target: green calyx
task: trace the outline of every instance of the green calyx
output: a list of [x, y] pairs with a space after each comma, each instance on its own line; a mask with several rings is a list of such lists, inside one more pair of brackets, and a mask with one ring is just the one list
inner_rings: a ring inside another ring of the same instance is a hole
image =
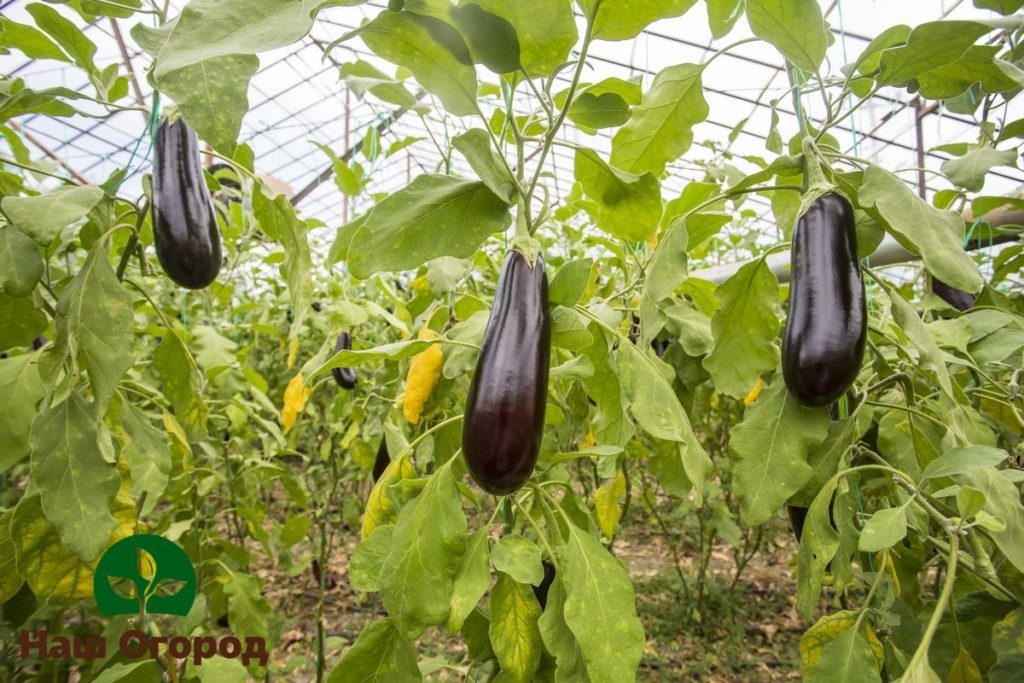
[[540, 242], [531, 236], [527, 235], [517, 234], [511, 241], [510, 249], [518, 252], [524, 256], [532, 269], [535, 266], [542, 249]]

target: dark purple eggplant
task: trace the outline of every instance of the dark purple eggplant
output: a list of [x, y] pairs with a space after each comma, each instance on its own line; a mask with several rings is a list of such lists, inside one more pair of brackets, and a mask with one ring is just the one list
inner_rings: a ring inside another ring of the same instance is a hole
[[552, 562], [545, 558], [542, 563], [544, 572], [543, 578], [540, 584], [532, 587], [533, 592], [542, 610], [546, 607], [547, 599], [550, 588], [556, 576], [556, 571]]
[[[358, 381], [356, 373], [354, 369], [349, 367], [336, 367], [332, 369], [332, 375], [339, 386], [350, 391], [355, 388]], [[346, 332], [342, 332], [337, 338], [335, 348], [335, 354], [341, 351], [351, 349], [351, 336]]]
[[951, 306], [957, 310], [962, 312], [971, 308], [975, 303], [978, 296], [956, 288], [936, 278], [932, 278], [931, 288], [934, 293]]
[[792, 396], [802, 404], [813, 407], [829, 405], [849, 389], [860, 370], [867, 334], [866, 295], [858, 256], [853, 206], [837, 193], [827, 193], [816, 200], [798, 222], [792, 243], [792, 277], [789, 299], [789, 307], [782, 349], [782, 365], [784, 380]]
[[378, 449], [372, 471], [373, 481], [377, 482], [391, 462], [385, 439], [383, 437]]
[[41, 335], [35, 338], [32, 342], [32, 346], [33, 350], [40, 350], [48, 343], [48, 339], [45, 336]]
[[787, 505], [787, 510], [792, 530], [798, 543], [801, 539], [806, 517], [808, 512], [808, 508], [797, 506]]
[[483, 489], [495, 495], [506, 495], [518, 489], [530, 478], [537, 460], [543, 432], [550, 358], [551, 318], [548, 308], [548, 284], [543, 257], [539, 256], [533, 268], [522, 254], [513, 250], [506, 257], [499, 279], [494, 303], [484, 335], [467, 399], [462, 439], [463, 452], [469, 472]]
[[215, 280], [222, 262], [221, 239], [210, 195], [205, 182], [199, 155], [199, 143], [193, 130], [180, 118], [173, 122], [163, 121], [157, 131], [155, 143], [155, 160], [153, 173], [152, 210], [154, 243], [159, 261], [166, 274], [178, 285], [191, 289], [203, 289]]
[[655, 339], [651, 341], [651, 346], [658, 358], [663, 358], [673, 341], [669, 339]]

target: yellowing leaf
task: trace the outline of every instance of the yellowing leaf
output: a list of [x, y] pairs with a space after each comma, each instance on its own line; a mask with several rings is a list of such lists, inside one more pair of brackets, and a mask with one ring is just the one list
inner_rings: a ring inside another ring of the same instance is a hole
[[140, 577], [151, 583], [156, 574], [156, 562], [150, 553], [140, 548], [138, 550], [138, 569]]
[[743, 402], [745, 406], [748, 406], [756, 400], [760, 394], [763, 387], [763, 382], [761, 378], [758, 378], [755, 384], [748, 394], [744, 397]]
[[516, 582], [506, 574], [500, 573], [489, 599], [491, 617], [489, 636], [502, 671], [515, 683], [527, 683], [533, 680], [540, 663], [542, 646], [538, 623], [542, 610], [530, 587]]
[[593, 431], [589, 431], [586, 436], [584, 440], [579, 444], [579, 450], [585, 450], [594, 447], [596, 444], [596, 440]]
[[620, 498], [626, 493], [626, 480], [623, 473], [619, 472], [615, 479], [601, 486], [595, 493], [595, 504], [598, 522], [602, 532], [607, 538], [612, 538], [623, 511], [619, 503]]
[[982, 676], [979, 668], [976, 662], [966, 650], [961, 649], [957, 658], [951, 667], [948, 679], [948, 683], [982, 683]]
[[299, 348], [299, 341], [298, 337], [293, 337], [289, 340], [288, 345], [289, 349], [287, 359], [287, 367], [289, 370], [293, 368], [297, 359]]
[[[422, 414], [423, 409], [439, 380], [442, 371], [444, 355], [439, 345], [433, 345], [412, 358], [406, 381], [405, 399], [403, 405], [403, 414], [406, 420], [412, 424], [417, 424]], [[436, 338], [437, 334], [425, 326], [420, 329], [417, 338], [421, 340], [430, 340]]]
[[[817, 663], [825, 646], [830, 642], [834, 640], [843, 632], [852, 628], [856, 623], [858, 612], [849, 610], [844, 610], [824, 616], [802, 635], [800, 642], [800, 652], [805, 676]], [[880, 668], [884, 661], [884, 654], [883, 647], [876, 634], [865, 621], [862, 625], [862, 631], [868, 642]]]
[[396, 523], [400, 506], [400, 494], [389, 491], [393, 485], [404, 479], [410, 479], [416, 477], [416, 472], [407, 454], [392, 461], [375, 484], [370, 494], [364, 514], [361, 538], [365, 540], [376, 527]]
[[284, 432], [288, 433], [295, 424], [298, 414], [302, 412], [311, 393], [310, 389], [304, 387], [304, 381], [302, 373], [300, 371], [288, 384], [284, 393], [284, 404], [281, 413], [282, 424], [284, 428]]

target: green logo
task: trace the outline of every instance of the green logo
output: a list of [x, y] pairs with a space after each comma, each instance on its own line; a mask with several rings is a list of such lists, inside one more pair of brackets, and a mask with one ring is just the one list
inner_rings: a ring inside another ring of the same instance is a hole
[[160, 536], [149, 534], [141, 534], [122, 539], [109, 548], [102, 556], [94, 574], [94, 595], [100, 611], [107, 616], [142, 613], [186, 616], [196, 599], [197, 583], [195, 572], [187, 555], [178, 545]]

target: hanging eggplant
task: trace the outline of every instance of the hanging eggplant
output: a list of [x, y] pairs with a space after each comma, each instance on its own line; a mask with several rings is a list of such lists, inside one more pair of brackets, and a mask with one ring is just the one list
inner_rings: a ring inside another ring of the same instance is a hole
[[548, 284], [543, 257], [539, 255], [533, 267], [519, 251], [511, 251], [506, 257], [499, 279], [493, 308], [486, 328], [466, 404], [462, 443], [464, 456], [470, 473], [482, 488], [495, 495], [506, 495], [518, 489], [530, 478], [538, 457], [544, 426], [550, 355], [551, 320], [548, 308]]
[[848, 390], [860, 370], [866, 340], [867, 326], [866, 297], [858, 256], [853, 206], [842, 196], [831, 191], [817, 199], [799, 220], [793, 237], [792, 252], [792, 276], [789, 298], [789, 307], [782, 349], [782, 365], [784, 380], [792, 396], [802, 404], [813, 407], [828, 405]]
[[977, 299], [977, 295], [958, 289], [938, 279], [933, 277], [931, 284], [931, 288], [933, 292], [952, 307], [961, 312], [968, 310], [974, 305]]
[[[336, 367], [332, 369], [332, 375], [339, 386], [350, 391], [355, 388], [358, 381], [356, 373], [354, 369], [349, 367]], [[351, 349], [351, 338], [348, 332], [341, 332], [337, 338], [335, 348], [335, 354], [341, 351]]]
[[382, 438], [376, 456], [372, 471], [373, 481], [377, 482], [391, 462], [386, 443], [386, 439]]
[[205, 182], [199, 155], [199, 143], [193, 130], [180, 118], [173, 121], [164, 120], [158, 128], [155, 143], [155, 161], [153, 173], [152, 204], [153, 233], [157, 257], [166, 274], [179, 285], [191, 289], [203, 289], [214, 281], [220, 269], [222, 260], [221, 239], [210, 195]]

